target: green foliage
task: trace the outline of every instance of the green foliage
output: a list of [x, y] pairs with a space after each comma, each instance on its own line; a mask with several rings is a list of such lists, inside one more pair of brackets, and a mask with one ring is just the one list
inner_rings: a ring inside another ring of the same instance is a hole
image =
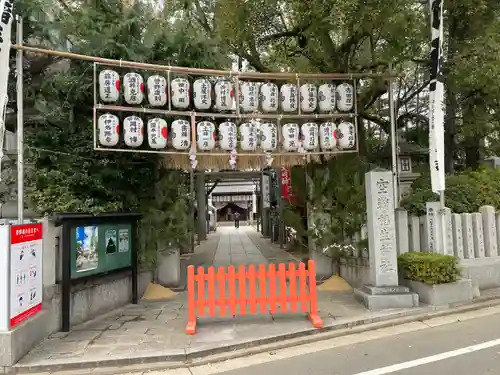
[[452, 256], [433, 253], [421, 252], [411, 252], [400, 255], [398, 258], [398, 266], [403, 278], [431, 285], [455, 282], [461, 276], [461, 271], [456, 258]]

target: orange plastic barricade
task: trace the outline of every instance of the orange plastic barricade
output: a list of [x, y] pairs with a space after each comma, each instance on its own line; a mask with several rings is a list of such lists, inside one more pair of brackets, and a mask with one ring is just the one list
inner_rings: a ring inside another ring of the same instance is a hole
[[253, 264], [247, 267], [240, 265], [236, 270], [233, 265], [227, 268], [219, 267], [216, 271], [213, 266], [208, 268], [206, 274], [204, 267], [198, 267], [196, 275], [194, 266], [188, 266], [188, 322], [186, 328], [186, 334], [194, 334], [196, 330], [197, 317], [210, 316], [224, 316], [228, 313], [234, 317], [239, 309], [239, 315], [262, 313], [276, 313], [279, 305], [279, 312], [297, 312], [299, 304], [301, 312], [307, 313], [315, 328], [321, 328], [323, 324], [317, 309], [317, 300], [315, 272], [315, 264], [313, 260], [309, 260], [307, 270], [304, 263], [294, 264], [279, 264], [277, 268], [274, 264], [267, 265], [261, 264], [256, 268]]

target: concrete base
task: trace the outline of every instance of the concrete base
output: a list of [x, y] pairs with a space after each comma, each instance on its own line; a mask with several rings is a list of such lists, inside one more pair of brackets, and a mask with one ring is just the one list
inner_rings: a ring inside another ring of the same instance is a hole
[[412, 291], [416, 292], [423, 303], [436, 306], [449, 304], [452, 303], [472, 301], [474, 293], [471, 279], [461, 279], [456, 282], [436, 285], [429, 285], [421, 282], [410, 280], [403, 280], [403, 283], [409, 287]]
[[500, 257], [492, 257], [469, 259], [461, 259], [460, 263], [462, 270], [462, 276], [466, 279], [472, 279], [474, 285], [480, 289], [480, 290], [500, 287]]
[[180, 250], [169, 250], [171, 251], [160, 252], [158, 257], [159, 261], [158, 266], [158, 283], [164, 286], [171, 287], [178, 287], [180, 283], [181, 274], [180, 265]]
[[377, 287], [369, 285], [365, 285], [362, 289], [355, 289], [354, 293], [356, 300], [364, 305], [368, 310], [381, 310], [393, 308], [406, 308], [417, 307], [419, 304], [419, 298], [417, 294], [411, 293], [408, 287], [403, 286], [381, 287]]

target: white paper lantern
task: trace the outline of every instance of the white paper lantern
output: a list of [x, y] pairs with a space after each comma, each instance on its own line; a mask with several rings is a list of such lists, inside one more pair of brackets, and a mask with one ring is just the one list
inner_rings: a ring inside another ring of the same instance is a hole
[[312, 151], [316, 149], [318, 145], [318, 124], [310, 122], [309, 123], [305, 123], [301, 126], [302, 138], [302, 144], [305, 150]]
[[153, 118], [148, 120], [147, 127], [148, 139], [148, 143], [151, 148], [156, 149], [161, 149], [166, 148], [168, 139], [168, 126], [165, 120], [161, 118]]
[[140, 74], [131, 72], [133, 73], [126, 73], [123, 79], [124, 91], [124, 98], [127, 104], [136, 105], [141, 104], [143, 100], [144, 96], [144, 82], [142, 77]]
[[116, 146], [119, 141], [119, 121], [118, 117], [109, 113], [107, 113], [100, 116], [98, 120], [99, 142], [102, 146], [111, 147]]
[[305, 84], [300, 87], [300, 106], [302, 113], [309, 113], [314, 112], [317, 106], [317, 89], [315, 85], [311, 84]]
[[337, 127], [334, 122], [325, 122], [320, 125], [319, 130], [319, 140], [320, 148], [324, 150], [331, 150], [335, 148], [337, 144], [336, 135], [336, 131]]
[[320, 112], [330, 112], [335, 111], [336, 107], [336, 87], [332, 84], [324, 84], [319, 87], [318, 92], [318, 104]]
[[290, 123], [282, 125], [282, 132], [283, 146], [286, 151], [297, 151], [299, 147], [299, 141], [300, 143], [299, 134], [299, 128], [298, 124], [294, 123]]
[[298, 105], [298, 91], [296, 85], [287, 83], [281, 86], [280, 90], [280, 94], [281, 108], [283, 112], [293, 112], [297, 111]]
[[196, 109], [205, 110], [210, 108], [212, 104], [212, 86], [209, 80], [204, 78], [194, 80], [193, 87], [193, 99]]
[[267, 83], [261, 85], [261, 90], [262, 110], [265, 112], [274, 112], [278, 110], [279, 97], [279, 93], [277, 85], [273, 83]]
[[232, 122], [224, 122], [219, 125], [219, 145], [221, 149], [226, 151], [230, 151], [235, 149], [237, 144], [237, 131], [236, 124]]
[[239, 128], [240, 130], [240, 146], [243, 151], [255, 151], [257, 146], [258, 141], [257, 136], [257, 125], [253, 122], [249, 122], [245, 123], [242, 123]]
[[258, 87], [255, 82], [242, 82], [240, 89], [240, 106], [243, 112], [253, 112], [258, 110], [259, 100]]
[[230, 81], [222, 80], [215, 83], [215, 109], [219, 111], [228, 111], [233, 109], [233, 91], [232, 84]]
[[190, 103], [190, 85], [188, 80], [183, 78], [176, 78], [171, 81], [171, 104], [175, 107], [180, 109], [184, 109], [189, 107]]
[[208, 121], [202, 121], [197, 124], [197, 145], [199, 150], [204, 151], [209, 151], [215, 148], [215, 126], [212, 122]]
[[127, 146], [132, 147], [138, 147], [142, 145], [144, 137], [144, 127], [143, 120], [136, 116], [129, 116], [124, 119], [124, 141]]
[[336, 92], [337, 106], [340, 111], [344, 112], [348, 112], [352, 110], [354, 102], [354, 89], [352, 85], [347, 83], [344, 83], [336, 87]]
[[120, 77], [117, 72], [112, 70], [107, 69], [100, 72], [99, 77], [99, 92], [101, 100], [108, 103], [118, 101], [119, 97], [120, 89]]
[[150, 105], [155, 107], [159, 107], [164, 106], [167, 102], [167, 81], [165, 77], [158, 75], [154, 75], [149, 77], [147, 81], [148, 95], [148, 100]]
[[355, 143], [355, 129], [353, 124], [349, 122], [341, 122], [338, 126], [336, 133], [337, 143], [340, 149], [349, 149], [354, 147]]
[[190, 123], [186, 120], [183, 119], [173, 120], [171, 128], [172, 147], [177, 150], [187, 150], [191, 145], [191, 130]]
[[261, 147], [263, 151], [267, 152], [271, 152], [275, 150], [277, 146], [278, 140], [278, 132], [277, 125], [273, 123], [261, 123]]

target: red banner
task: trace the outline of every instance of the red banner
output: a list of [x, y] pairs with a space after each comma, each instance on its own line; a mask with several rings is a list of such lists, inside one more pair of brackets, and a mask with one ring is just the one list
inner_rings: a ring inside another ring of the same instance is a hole
[[289, 169], [287, 168], [282, 167], [281, 170], [281, 193], [282, 199], [286, 199], [287, 201], [290, 197], [291, 191], [291, 177]]

